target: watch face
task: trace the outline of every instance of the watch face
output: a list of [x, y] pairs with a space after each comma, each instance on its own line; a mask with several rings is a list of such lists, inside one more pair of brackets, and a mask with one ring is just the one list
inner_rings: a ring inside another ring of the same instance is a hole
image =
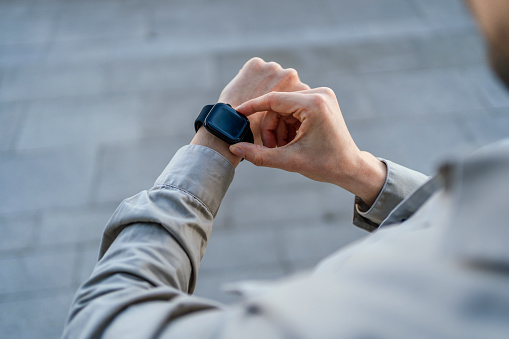
[[228, 139], [232, 142], [238, 142], [242, 137], [249, 122], [248, 119], [226, 104], [216, 104], [205, 119], [205, 125], [221, 134], [217, 136], [224, 140], [221, 135]]

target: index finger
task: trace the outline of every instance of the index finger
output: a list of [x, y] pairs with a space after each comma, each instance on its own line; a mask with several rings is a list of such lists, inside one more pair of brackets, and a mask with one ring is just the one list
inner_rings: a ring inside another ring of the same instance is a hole
[[256, 98], [252, 99], [242, 104], [235, 109], [247, 117], [257, 112], [272, 111], [282, 115], [292, 115], [308, 105], [308, 99], [305, 94], [298, 92], [271, 92]]

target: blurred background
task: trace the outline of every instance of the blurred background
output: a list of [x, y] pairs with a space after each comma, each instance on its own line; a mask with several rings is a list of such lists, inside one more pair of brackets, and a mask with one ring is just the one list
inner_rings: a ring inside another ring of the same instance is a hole
[[[485, 65], [483, 43], [463, 3], [458, 0], [255, 0], [176, 1], [116, 0], [0, 0], [0, 330], [4, 338], [54, 338], [59, 336], [74, 292], [90, 273], [96, 260], [102, 229], [120, 201], [150, 187], [177, 149], [189, 142], [194, 134], [193, 122], [203, 105], [215, 102], [221, 90], [249, 58], [256, 56], [298, 69], [302, 80], [312, 87], [329, 86], [336, 92], [345, 118], [358, 147], [431, 175], [440, 161], [509, 135], [509, 99]], [[366, 234], [352, 226], [353, 195], [331, 185], [313, 182], [296, 174], [262, 168], [243, 162], [237, 169], [236, 177], [222, 204], [199, 276], [196, 294], [230, 303], [236, 299], [220, 291], [223, 282], [245, 279], [272, 279], [311, 267], [325, 256]]]

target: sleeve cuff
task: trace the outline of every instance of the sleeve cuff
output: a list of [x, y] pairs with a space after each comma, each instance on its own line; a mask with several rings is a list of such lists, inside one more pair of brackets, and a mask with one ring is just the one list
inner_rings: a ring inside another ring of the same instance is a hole
[[215, 217], [224, 196], [233, 179], [235, 170], [233, 166], [227, 159], [217, 152], [207, 147], [199, 145], [188, 145], [179, 149], [165, 169], [154, 184], [154, 188], [163, 187], [171, 187], [183, 190], [200, 200]]
[[359, 227], [368, 231], [372, 231], [376, 229], [397, 205], [422, 185], [429, 180], [429, 177], [421, 173], [384, 159], [379, 159], [387, 165], [387, 176], [381, 191], [373, 204], [369, 209], [365, 210], [366, 204], [358, 197], [355, 198], [354, 216], [353, 221], [354, 225]]
[[[222, 200], [234, 176], [234, 167], [228, 160], [215, 151], [207, 147], [198, 145], [187, 145], [178, 150], [170, 162], [151, 188], [123, 201], [110, 219], [103, 234], [99, 257], [101, 258], [122, 230], [128, 225], [141, 222], [161, 224], [183, 246], [187, 253], [200, 253], [202, 245], [201, 239], [196, 245], [194, 240], [203, 238], [205, 244], [211, 231], [212, 221], [216, 215]], [[193, 221], [191, 227], [194, 231], [189, 231], [175, 222], [175, 218], [180, 215], [189, 218]], [[195, 203], [202, 207], [198, 209], [188, 209], [191, 203]], [[195, 267], [199, 264], [199, 259], [196, 259]], [[193, 233], [197, 237], [191, 237], [189, 233]]]

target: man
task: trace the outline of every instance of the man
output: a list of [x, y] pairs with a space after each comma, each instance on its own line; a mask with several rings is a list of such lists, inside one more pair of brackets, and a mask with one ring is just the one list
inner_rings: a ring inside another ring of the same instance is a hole
[[[164, 338], [503, 338], [509, 337], [509, 208], [509, 143], [503, 143], [487, 148], [468, 158], [444, 165], [438, 176], [430, 180], [423, 175], [359, 150], [349, 134], [333, 92], [326, 88], [310, 89], [300, 82], [295, 70], [285, 70], [275, 64], [252, 58], [222, 92], [219, 101], [230, 104], [250, 119], [256, 145], [243, 142], [230, 145], [218, 137], [211, 117], [230, 110], [226, 105], [203, 109], [207, 119], [197, 121], [198, 132], [189, 145], [180, 149], [152, 188], [124, 201], [109, 222], [101, 244], [100, 260], [90, 278], [77, 292], [63, 337]], [[258, 165], [276, 167], [298, 172], [312, 179], [336, 184], [356, 194], [354, 224], [369, 230], [377, 230], [373, 234], [324, 260], [314, 272], [267, 285], [238, 287], [247, 295], [244, 302], [230, 307], [189, 295], [193, 291], [200, 262], [211, 231], [213, 218], [242, 157]], [[489, 44], [492, 64], [504, 81], [509, 84], [509, 3], [505, 0], [471, 0], [470, 5]]]

